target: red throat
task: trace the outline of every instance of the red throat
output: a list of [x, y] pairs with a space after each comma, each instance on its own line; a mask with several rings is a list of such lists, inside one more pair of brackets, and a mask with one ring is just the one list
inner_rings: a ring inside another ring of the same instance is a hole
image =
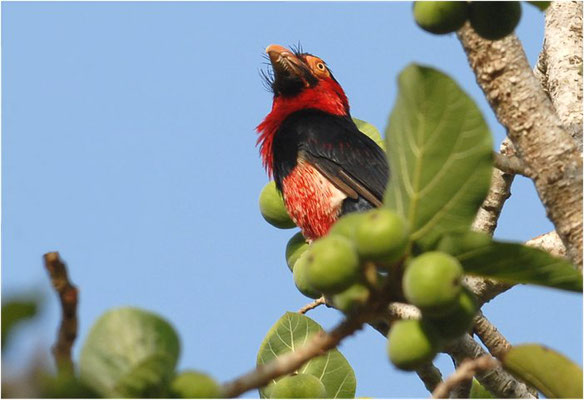
[[279, 96], [274, 98], [271, 112], [267, 115], [263, 121], [256, 129], [260, 135], [256, 143], [260, 145], [260, 152], [263, 164], [269, 176], [272, 177], [273, 167], [273, 159], [272, 146], [274, 136], [281, 124], [290, 114], [303, 109], [317, 109], [335, 115], [347, 115], [349, 112], [349, 107], [348, 100], [344, 92], [338, 83], [332, 79], [323, 79], [315, 86], [311, 88], [307, 88], [300, 92], [297, 96], [288, 98]]

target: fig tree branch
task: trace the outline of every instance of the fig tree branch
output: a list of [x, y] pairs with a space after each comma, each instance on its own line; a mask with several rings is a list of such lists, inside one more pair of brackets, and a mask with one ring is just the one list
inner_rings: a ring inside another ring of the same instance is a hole
[[500, 360], [504, 354], [511, 349], [511, 345], [492, 323], [484, 316], [482, 312], [479, 312], [474, 321], [473, 332], [479, 337], [481, 341], [489, 351], [491, 355]]
[[475, 359], [470, 359], [462, 362], [452, 375], [448, 377], [445, 381], [438, 385], [432, 394], [432, 398], [448, 398], [450, 393], [455, 387], [464, 382], [472, 380], [475, 374], [480, 371], [486, 371], [495, 368], [499, 363], [489, 355], [485, 355]]
[[307, 312], [320, 306], [321, 305], [326, 304], [326, 300], [324, 296], [323, 296], [319, 298], [318, 298], [302, 307], [298, 312], [298, 313], [303, 314], [307, 313]]
[[61, 307], [62, 315], [61, 321], [56, 342], [52, 349], [59, 373], [73, 373], [73, 363], [71, 355], [73, 345], [77, 335], [77, 329], [78, 325], [77, 316], [78, 292], [77, 288], [69, 281], [66, 266], [61, 260], [58, 252], [49, 252], [44, 255], [44, 261], [45, 267], [49, 274], [53, 288], [54, 288], [59, 298]]
[[[536, 398], [525, 384], [519, 381], [499, 366], [487, 371], [479, 371], [476, 375], [477, 380], [497, 397], [504, 398]], [[446, 347], [445, 351], [453, 357], [457, 364], [461, 364], [468, 359], [476, 359], [486, 355], [490, 357], [481, 346], [468, 335], [464, 335]]]
[[[504, 398], [535, 398], [526, 385], [515, 378], [501, 368], [498, 367], [486, 373], [482, 373], [477, 375], [479, 382], [497, 396]], [[478, 343], [473, 340], [470, 335], [465, 335], [445, 347], [444, 352], [452, 356], [456, 363], [460, 364], [467, 359], [475, 359], [487, 354]], [[420, 311], [414, 306], [409, 304], [393, 302], [387, 308], [385, 316], [390, 322], [402, 319], [419, 319], [421, 315]], [[387, 332], [380, 332], [387, 335]]]
[[545, 30], [543, 48], [539, 56], [534, 73], [549, 96], [558, 116], [564, 127], [572, 136], [582, 150], [582, 130], [583, 126], [582, 107], [582, 5], [582, 1], [557, 1], [550, 4], [545, 13]]
[[480, 38], [468, 23], [458, 31], [458, 35], [477, 80], [499, 121], [507, 128], [507, 132], [519, 156], [534, 173], [533, 179], [539, 196], [562, 241], [567, 248], [569, 257], [581, 271], [582, 263], [582, 157], [578, 146], [571, 136], [564, 128], [550, 100], [533, 74], [520, 43], [516, 36], [512, 34], [501, 40], [491, 41]]
[[506, 156], [502, 154], [498, 153], [494, 153], [494, 166], [499, 170], [507, 174], [517, 174], [522, 175], [528, 177], [533, 173], [525, 164], [522, 160], [515, 156]]

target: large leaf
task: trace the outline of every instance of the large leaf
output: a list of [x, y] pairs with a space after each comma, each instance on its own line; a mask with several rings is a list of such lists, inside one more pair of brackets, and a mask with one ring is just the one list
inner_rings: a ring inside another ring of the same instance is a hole
[[374, 141], [385, 151], [386, 147], [385, 142], [382, 138], [377, 128], [373, 125], [363, 120], [358, 119], [353, 117], [353, 121], [356, 125], [359, 130], [370, 138]]
[[[257, 360], [258, 365], [265, 364], [284, 354], [301, 347], [313, 335], [323, 329], [319, 324], [302, 314], [287, 312], [274, 324], [265, 337], [259, 349]], [[325, 387], [329, 398], [353, 398], [355, 394], [356, 382], [354, 371], [343, 355], [338, 350], [334, 349], [309, 361], [299, 368], [298, 372], [314, 375], [321, 380]], [[269, 397], [269, 387], [260, 388], [260, 394], [262, 398]]]
[[14, 327], [16, 327], [19, 323], [33, 318], [37, 313], [40, 300], [38, 295], [31, 295], [31, 296], [19, 298], [12, 298], [3, 303], [1, 307], [1, 345], [3, 349]]
[[445, 232], [468, 230], [489, 189], [492, 166], [492, 139], [488, 128], [478, 108], [470, 97], [448, 76], [432, 68], [410, 65], [399, 76], [399, 91], [395, 106], [390, 117], [386, 137], [391, 176], [385, 196], [385, 204], [405, 217], [411, 226], [412, 238], [424, 249], [429, 247]]
[[524, 345], [513, 346], [511, 350], [506, 353], [503, 359], [503, 367], [519, 378], [530, 384], [549, 398], [572, 398], [579, 399], [583, 398], [583, 373], [581, 368], [563, 355], [541, 345], [535, 344], [526, 344]]
[[521, 283], [526, 283], [574, 291], [582, 292], [582, 274], [578, 271], [566, 260], [555, 257], [544, 251], [517, 243], [493, 241], [487, 235], [474, 232], [447, 235], [438, 243], [437, 249], [452, 254], [460, 261], [466, 273], [479, 276], [486, 277], [514, 284]]
[[93, 326], [84, 344], [80, 359], [80, 378], [104, 397], [148, 397], [164, 395], [164, 390], [173, 374], [179, 354], [179, 338], [170, 324], [156, 314], [135, 308], [127, 307], [108, 311]]

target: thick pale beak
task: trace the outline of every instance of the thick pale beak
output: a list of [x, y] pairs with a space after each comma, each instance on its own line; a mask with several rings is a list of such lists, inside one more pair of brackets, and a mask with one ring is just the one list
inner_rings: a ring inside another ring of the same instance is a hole
[[303, 71], [304, 67], [303, 63], [293, 52], [282, 46], [273, 44], [266, 47], [266, 52], [269, 57], [277, 79], [278, 76], [284, 76], [291, 75], [300, 78], [304, 81], [304, 76]]

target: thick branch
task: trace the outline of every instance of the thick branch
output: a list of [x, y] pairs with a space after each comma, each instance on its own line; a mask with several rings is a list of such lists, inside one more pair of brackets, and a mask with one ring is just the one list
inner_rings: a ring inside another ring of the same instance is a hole
[[559, 2], [553, 1], [546, 10], [545, 31], [544, 43], [534, 73], [549, 96], [564, 127], [572, 136], [582, 150], [582, 129], [583, 125], [582, 108], [582, 5], [582, 1], [571, 1]]
[[433, 398], [448, 398], [451, 391], [460, 384], [467, 381], [471, 381], [475, 374], [478, 372], [486, 371], [494, 368], [498, 366], [498, 362], [489, 355], [485, 355], [475, 359], [469, 359], [461, 363], [454, 373], [443, 382], [437, 386], [432, 395]]
[[519, 156], [528, 166], [534, 174], [533, 179], [540, 198], [545, 207], [549, 217], [566, 247], [571, 260], [581, 269], [582, 263], [582, 158], [577, 145], [568, 132], [564, 129], [549, 99], [532, 73], [520, 43], [515, 35], [509, 35], [504, 40], [492, 41], [483, 39], [467, 24], [457, 32], [478, 82], [486, 96], [498, 119], [507, 129], [508, 134]]
[[321, 331], [315, 334], [306, 344], [292, 352], [284, 354], [269, 363], [260, 366], [248, 373], [232, 381], [225, 384], [222, 388], [222, 397], [229, 398], [236, 397], [252, 389], [262, 387], [266, 385], [273, 379], [283, 375], [291, 373], [299, 368], [306, 362], [313, 358], [321, 355], [337, 346], [341, 340], [359, 330], [366, 321], [368, 316], [361, 315], [346, 319], [330, 332]]
[[59, 296], [62, 313], [62, 317], [58, 334], [57, 340], [52, 349], [59, 373], [73, 373], [73, 363], [71, 355], [73, 345], [77, 335], [77, 330], [78, 324], [77, 317], [78, 291], [76, 287], [71, 284], [68, 277], [66, 266], [60, 259], [58, 252], [52, 252], [44, 254], [44, 259], [45, 267], [49, 274], [53, 287]]

